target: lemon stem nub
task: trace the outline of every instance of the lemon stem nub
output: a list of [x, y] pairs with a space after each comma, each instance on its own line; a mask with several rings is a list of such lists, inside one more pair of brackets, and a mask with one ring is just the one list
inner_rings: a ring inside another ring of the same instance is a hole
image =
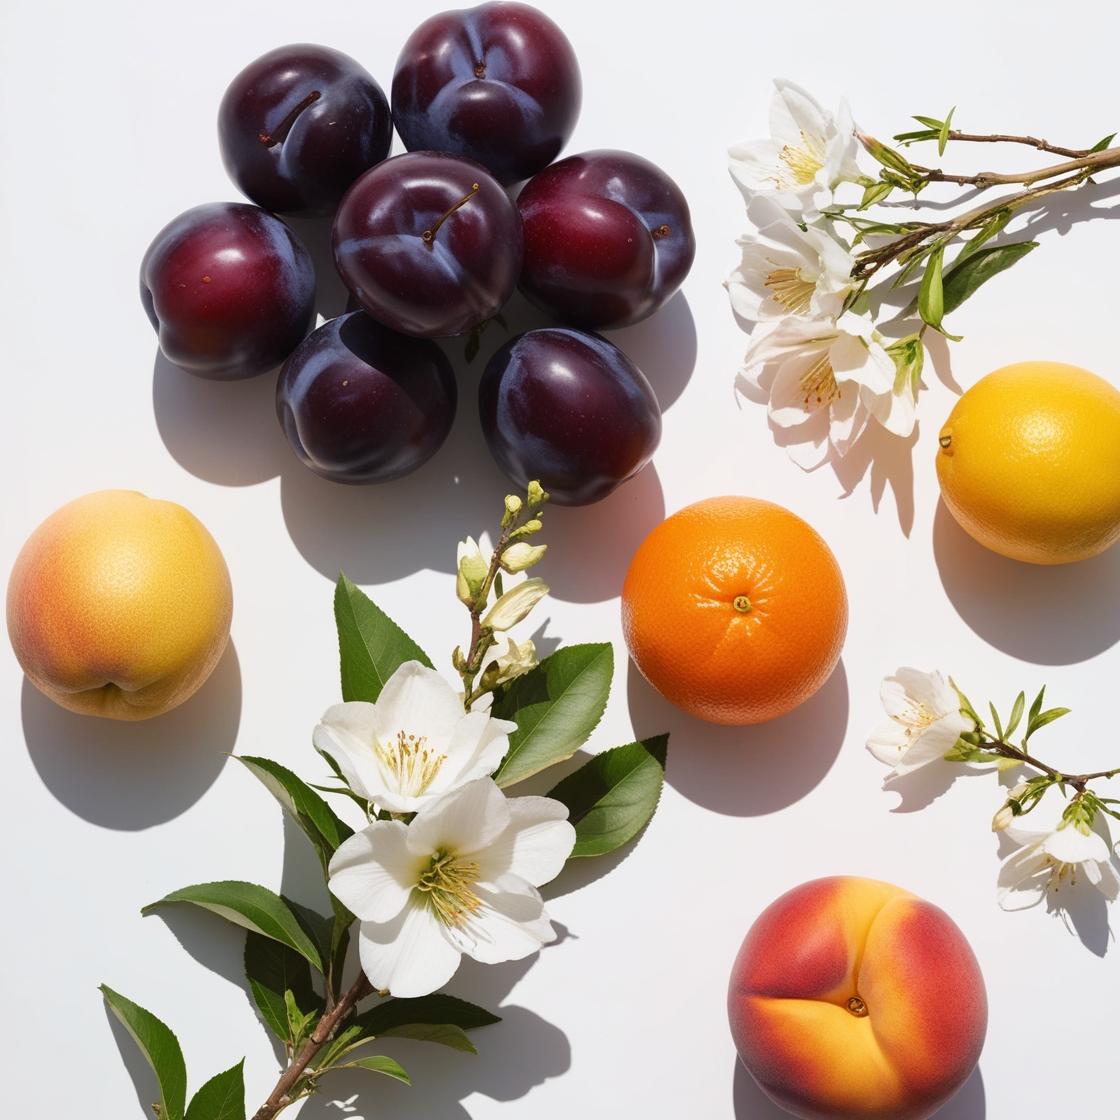
[[951, 446], [952, 438], [950, 435], [946, 434], [939, 437], [939, 444], [942, 449], [948, 450]]
[[733, 605], [736, 611], [743, 613], [748, 613], [751, 609], [751, 603], [749, 598], [745, 595], [737, 595], [733, 601]]

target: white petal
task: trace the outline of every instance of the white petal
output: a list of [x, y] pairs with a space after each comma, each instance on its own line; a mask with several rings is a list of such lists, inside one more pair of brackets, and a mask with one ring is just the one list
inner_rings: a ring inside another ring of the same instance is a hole
[[509, 734], [518, 726], [513, 722], [491, 718], [485, 711], [462, 712], [460, 704], [461, 718], [446, 749], [448, 756], [427, 792], [434, 795], [449, 791], [472, 780], [490, 775], [498, 767], [509, 748]]
[[788, 428], [802, 424], [811, 416], [820, 409], [821, 405], [811, 399], [806, 404], [806, 392], [801, 382], [819, 358], [821, 351], [802, 351], [784, 359], [778, 366], [771, 389], [769, 417], [779, 427]]
[[386, 922], [398, 915], [408, 900], [427, 859], [410, 851], [406, 841], [407, 828], [402, 822], [378, 820], [344, 841], [335, 852], [329, 864], [329, 888], [360, 920], [376, 922]]
[[538, 951], [542, 945], [554, 939], [555, 933], [539, 895], [534, 888], [513, 876], [505, 876], [496, 883], [476, 885], [475, 892], [482, 905], [470, 918], [466, 925], [452, 933], [462, 951], [483, 963], [491, 964], [520, 959]]
[[398, 733], [427, 738], [430, 747], [445, 753], [459, 722], [464, 718], [465, 713], [459, 695], [438, 672], [412, 660], [401, 665], [386, 682], [376, 702], [375, 734], [381, 743], [387, 745], [395, 741]]
[[867, 412], [862, 403], [858, 386], [851, 382], [844, 382], [839, 387], [839, 395], [831, 403], [829, 409], [829, 438], [839, 455], [844, 455], [863, 432], [866, 422]]
[[427, 855], [439, 851], [463, 855], [482, 851], [497, 839], [509, 824], [510, 814], [506, 798], [491, 778], [480, 778], [435, 799], [423, 807], [408, 827], [408, 846], [413, 853]]
[[439, 989], [451, 979], [460, 962], [460, 952], [446, 937], [442, 926], [423, 902], [409, 904], [392, 922], [382, 924], [362, 922], [359, 928], [359, 955], [363, 971], [377, 990], [388, 990], [393, 996], [405, 998], [423, 996]]
[[369, 801], [378, 800], [386, 787], [382, 772], [374, 752], [376, 716], [373, 704], [362, 702], [350, 702], [332, 706], [313, 731], [313, 744], [315, 748], [335, 761], [352, 790]]
[[891, 393], [895, 373], [894, 364], [880, 347], [868, 347], [861, 338], [847, 334], [839, 334], [829, 348], [830, 359], [837, 381], [852, 380], [876, 394]]
[[779, 162], [779, 148], [770, 140], [754, 140], [737, 143], [728, 150], [729, 166], [732, 177], [748, 202], [756, 192], [773, 189]]
[[776, 142], [783, 144], [796, 144], [802, 142], [803, 136], [823, 142], [833, 126], [830, 117], [816, 99], [801, 87], [786, 79], [775, 79], [776, 93], [771, 102], [770, 119], [771, 132]]
[[1043, 898], [1050, 879], [1050, 869], [1043, 854], [1035, 847], [1028, 847], [1015, 852], [1004, 861], [999, 872], [997, 893], [999, 904], [1005, 910], [1025, 909], [1038, 904]]
[[504, 833], [484, 852], [479, 853], [480, 874], [482, 879], [490, 881], [509, 872], [535, 886], [539, 886], [555, 878], [570, 855], [576, 839], [574, 827], [568, 822], [568, 808], [554, 798], [529, 796], [508, 799], [510, 822]]
[[1120, 874], [1110, 860], [1097, 865], [1101, 875], [1100, 881], [1096, 885], [1109, 901], [1116, 901], [1120, 894]]
[[916, 401], [909, 385], [904, 385], [900, 391], [880, 394], [869, 394], [866, 403], [869, 410], [875, 418], [887, 431], [904, 438], [912, 433], [917, 420]]
[[869, 737], [866, 744], [868, 751], [882, 763], [893, 767], [910, 745], [911, 740], [901, 725], [893, 721], [889, 721], [878, 726]]
[[1051, 833], [1042, 843], [1042, 850], [1059, 862], [1073, 864], [1089, 861], [1104, 862], [1110, 858], [1110, 852], [1102, 837], [1091, 830], [1087, 835], [1071, 825], [1066, 825]]

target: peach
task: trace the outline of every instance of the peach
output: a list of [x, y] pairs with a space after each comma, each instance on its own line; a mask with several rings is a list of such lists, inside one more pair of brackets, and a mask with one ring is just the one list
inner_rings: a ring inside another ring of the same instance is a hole
[[151, 499], [137, 492], [114, 490], [85, 495], [58, 509], [32, 533], [17, 558], [8, 584], [7, 619], [11, 644], [28, 679], [57, 704], [77, 712], [125, 720], [145, 719], [173, 708], [193, 694], [209, 676], [228, 644], [232, 607], [231, 583], [225, 560], [210, 533], [190, 512], [175, 503]]
[[746, 936], [733, 967], [728, 997], [731, 1030], [740, 1059], [764, 1092], [782, 1108], [806, 1120], [926, 1120], [965, 1082], [978, 1061], [987, 1025], [986, 992], [977, 962], [961, 931], [942, 910], [893, 885], [869, 879], [835, 876], [808, 882], [782, 895], [761, 914]]

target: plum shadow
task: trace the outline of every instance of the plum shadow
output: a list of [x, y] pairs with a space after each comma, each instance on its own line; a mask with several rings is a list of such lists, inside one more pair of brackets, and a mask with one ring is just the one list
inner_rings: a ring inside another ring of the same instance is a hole
[[718, 813], [734, 816], [758, 816], [776, 812], [800, 800], [824, 779], [837, 757], [847, 729], [849, 710], [848, 682], [842, 661], [822, 688], [795, 711], [767, 723], [744, 727], [724, 727], [698, 721], [673, 707], [650, 686], [631, 663], [627, 683], [630, 715], [638, 737], [668, 730], [671, 735], [666, 781], [691, 801]]
[[21, 700], [23, 731], [31, 761], [51, 794], [73, 813], [101, 827], [126, 831], [140, 830], [171, 820], [192, 805], [214, 783], [234, 746], [240, 722], [242, 691], [238, 659], [232, 641], [209, 680], [193, 697], [169, 713], [146, 721], [125, 722], [75, 714], [57, 706], [24, 679]]
[[1084, 662], [1112, 647], [1120, 638], [1120, 598], [1115, 591], [1120, 582], [1120, 545], [1088, 560], [1068, 565], [1045, 566], [1022, 563], [998, 555], [978, 544], [959, 527], [943, 502], [939, 501], [933, 523], [933, 551], [943, 588], [961, 618], [990, 645], [1021, 660], [1047, 666]]

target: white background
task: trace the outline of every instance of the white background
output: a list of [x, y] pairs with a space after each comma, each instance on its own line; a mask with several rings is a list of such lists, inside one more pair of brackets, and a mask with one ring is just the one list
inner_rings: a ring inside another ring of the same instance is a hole
[[[1045, 734], [1046, 751], [1071, 769], [1116, 762], [1115, 683], [1120, 665], [1120, 550], [1069, 569], [1033, 569], [982, 552], [938, 508], [933, 451], [954, 391], [931, 370], [915, 444], [856, 449], [841, 471], [803, 475], [773, 443], [761, 408], [735, 405], [731, 385], [743, 345], [720, 286], [745, 216], [723, 165], [727, 143], [764, 132], [771, 75], [798, 79], [830, 103], [847, 94], [861, 126], [888, 137], [914, 112], [939, 115], [955, 103], [962, 128], [1028, 132], [1080, 147], [1117, 127], [1114, 5], [1052, 5], [771, 5], [694, 0], [680, 7], [546, 0], [578, 51], [586, 87], [583, 114], [569, 151], [619, 145], [651, 157], [677, 179], [693, 205], [699, 252], [683, 294], [651, 322], [615, 335], [647, 372], [665, 406], [664, 438], [653, 467], [597, 508], [549, 513], [547, 638], [615, 641], [617, 684], [593, 749], [668, 729], [672, 735], [666, 792], [656, 821], [627, 858], [565, 873], [549, 893], [566, 937], [532, 961], [491, 969], [465, 964], [451, 990], [499, 1010], [504, 1023], [477, 1034], [477, 1058], [405, 1041], [388, 1048], [414, 1075], [412, 1090], [372, 1075], [345, 1080], [301, 1112], [305, 1120], [341, 1117], [328, 1100], [360, 1093], [358, 1117], [776, 1117], [735, 1061], [723, 1010], [728, 968], [745, 929], [773, 896], [806, 879], [838, 872], [891, 879], [945, 907], [973, 942], [988, 984], [992, 1016], [980, 1070], [942, 1117], [1047, 1117], [1105, 1102], [1115, 1052], [1117, 957], [1102, 905], [1078, 901], [1075, 932], [1044, 910], [1012, 915], [996, 908], [997, 845], [987, 826], [1000, 797], [990, 777], [887, 793], [862, 741], [878, 714], [878, 678], [901, 662], [943, 667], [983, 700], [1046, 684], [1075, 713]], [[251, 58], [285, 41], [314, 40], [351, 52], [387, 87], [399, 45], [435, 4], [57, 2], [5, 0], [0, 28], [0, 191], [4, 494], [0, 562], [6, 572], [26, 535], [54, 508], [87, 490], [127, 486], [184, 503], [209, 525], [229, 560], [235, 587], [234, 645], [204, 691], [175, 714], [138, 726], [69, 716], [26, 686], [6, 643], [0, 651], [4, 757], [4, 1047], [6, 1115], [140, 1117], [154, 1089], [127, 1039], [109, 1023], [95, 985], [103, 981], [150, 1007], [179, 1033], [194, 1086], [246, 1053], [250, 1113], [275, 1079], [275, 1056], [243, 993], [238, 932], [201, 912], [140, 919], [140, 905], [186, 883], [239, 876], [321, 902], [312, 860], [265, 791], [226, 756], [234, 751], [272, 755], [310, 778], [321, 773], [309, 730], [338, 692], [330, 582], [341, 566], [438, 657], [463, 637], [450, 577], [456, 538], [487, 526], [505, 488], [476, 430], [472, 369], [461, 371], [461, 415], [444, 450], [411, 479], [382, 489], [347, 489], [313, 478], [290, 455], [273, 416], [271, 377], [230, 385], [200, 382], [163, 364], [137, 296], [137, 265], [150, 238], [174, 214], [201, 201], [237, 198], [218, 161], [214, 113], [227, 80]], [[842, 666], [817, 698], [786, 719], [751, 730], [719, 730], [678, 715], [627, 668], [615, 596], [634, 546], [665, 513], [720, 492], [767, 496], [806, 516], [835, 548], [847, 579], [852, 619]], [[965, 388], [990, 369], [1023, 358], [1065, 359], [1117, 379], [1115, 266], [1120, 244], [1115, 180], [1086, 200], [1060, 200], [1036, 230], [1043, 247], [956, 314], [952, 374]], [[321, 310], [339, 310], [338, 284], [324, 272]], [[976, 148], [956, 156], [979, 166], [997, 157]]]

